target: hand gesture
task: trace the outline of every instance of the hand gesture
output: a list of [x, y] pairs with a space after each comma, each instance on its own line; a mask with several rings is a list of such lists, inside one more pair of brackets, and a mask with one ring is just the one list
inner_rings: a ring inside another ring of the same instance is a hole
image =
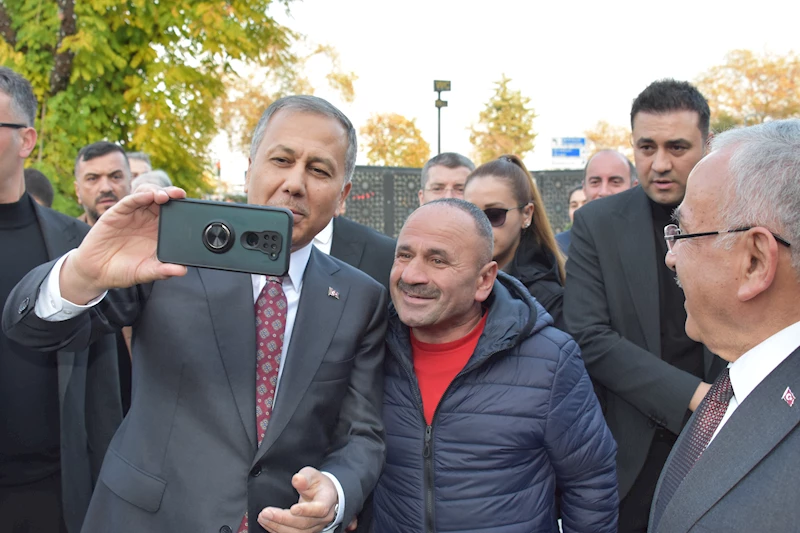
[[271, 533], [292, 533], [307, 532], [318, 533], [333, 522], [335, 518], [334, 508], [338, 501], [338, 495], [335, 485], [328, 477], [312, 467], [305, 467], [292, 477], [292, 485], [298, 492], [300, 496], [298, 502], [289, 509], [280, 509], [269, 507], [262, 510], [258, 517], [259, 524]]
[[64, 298], [76, 304], [84, 304], [98, 296], [108, 289], [129, 287], [138, 284], [186, 274], [186, 266], [161, 263], [156, 257], [158, 222], [161, 205], [172, 199], [185, 198], [185, 191], [175, 187], [165, 189], [137, 189], [137, 192], [124, 198], [103, 214], [82, 242], [79, 248], [72, 253], [63, 265], [60, 276], [61, 293]]

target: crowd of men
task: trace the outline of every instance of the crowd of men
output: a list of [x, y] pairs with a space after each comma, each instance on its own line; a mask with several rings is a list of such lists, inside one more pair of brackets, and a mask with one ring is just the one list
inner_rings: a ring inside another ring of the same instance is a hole
[[795, 490], [800, 440], [800, 309], [800, 120], [777, 121], [711, 136], [708, 103], [692, 84], [670, 80], [655, 81], [634, 99], [631, 114], [634, 163], [615, 151], [600, 151], [588, 161], [572, 228], [558, 240], [568, 258], [564, 288], [564, 332], [520, 281], [497, 267], [489, 212], [461, 199], [475, 164], [460, 154], [443, 153], [422, 168], [419, 208], [407, 219], [396, 241], [341, 216], [355, 166], [356, 134], [348, 118], [323, 99], [301, 95], [279, 99], [266, 109], [253, 134], [246, 184], [248, 203], [290, 209], [294, 219], [289, 273], [281, 278], [162, 264], [155, 258], [159, 206], [186, 195], [146, 158], [101, 140], [76, 153], [75, 192], [85, 212], [80, 221], [51, 210], [52, 188], [23, 166], [36, 144], [36, 101], [28, 81], [0, 67], [0, 249], [0, 298], [4, 304], [0, 337], [0, 530], [18, 532], [265, 531], [281, 533], [357, 530], [384, 533], [425, 531], [586, 532], [792, 531], [800, 520]]

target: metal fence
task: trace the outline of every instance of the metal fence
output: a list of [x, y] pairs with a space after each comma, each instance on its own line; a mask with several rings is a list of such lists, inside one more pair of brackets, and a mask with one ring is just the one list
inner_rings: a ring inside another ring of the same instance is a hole
[[[356, 166], [352, 189], [346, 204], [346, 216], [356, 221], [393, 237], [397, 236], [406, 218], [419, 204], [417, 193], [420, 188], [420, 169], [370, 166]], [[550, 221], [554, 231], [559, 232], [566, 228], [569, 223], [567, 207], [569, 191], [582, 183], [582, 170], [557, 170], [555, 171], [536, 171], [532, 172], [543, 198]]]

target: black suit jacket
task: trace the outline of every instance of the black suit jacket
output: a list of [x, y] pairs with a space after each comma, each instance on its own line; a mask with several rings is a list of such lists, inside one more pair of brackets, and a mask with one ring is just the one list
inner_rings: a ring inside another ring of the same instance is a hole
[[[661, 360], [660, 318], [658, 268], [654, 235], [651, 211], [647, 196], [640, 186], [627, 191], [591, 202], [576, 212], [571, 237], [565, 292], [564, 314], [569, 331], [579, 344], [590, 376], [604, 389], [606, 420], [618, 444], [617, 464], [621, 499], [625, 497], [642, 468], [656, 428], [661, 426], [678, 435], [684, 425], [690, 400], [701, 380]], [[711, 383], [722, 367], [722, 361], [705, 350], [704, 359], [705, 380]]]
[[383, 285], [388, 291], [390, 273], [394, 260], [396, 241], [389, 237], [373, 229], [341, 216], [333, 219], [333, 238], [331, 246], [331, 255], [364, 272]]
[[[49, 263], [30, 272], [12, 292], [3, 318], [8, 337], [36, 349], [82, 349], [95, 335], [127, 325], [134, 325], [133, 350], [135, 373], [131, 409], [111, 442], [85, 522], [85, 532], [236, 531], [246, 510], [249, 514], [251, 532], [264, 531], [255, 520], [265, 506], [288, 508], [298, 500], [290, 477], [305, 465], [335, 474], [345, 492], [344, 526], [354, 516], [377, 481], [383, 463], [385, 451], [380, 413], [383, 391], [383, 363], [387, 305], [386, 291], [368, 276], [313, 248], [304, 276], [301, 296], [273, 413], [263, 443], [257, 448], [255, 403], [256, 345], [252, 280], [249, 274], [190, 268], [185, 276], [123, 290], [112, 290], [95, 308], [69, 321], [53, 323], [41, 320], [31, 311], [39, 288], [53, 266]], [[30, 307], [17, 314], [15, 307], [28, 300]], [[339, 298], [328, 294], [333, 287]]]
[[[112, 437], [122, 419], [116, 349], [115, 334], [100, 335], [95, 342], [73, 350], [54, 348], [58, 363], [58, 376], [60, 411], [60, 434], [63, 514], [68, 533], [79, 533], [96, 482], [98, 478], [102, 461]], [[85, 224], [33, 202], [49, 259], [53, 259], [78, 246], [90, 228]], [[10, 295], [6, 305], [8, 318], [21, 316], [34, 307], [34, 296], [19, 299]], [[11, 322], [4, 319], [4, 326]]]

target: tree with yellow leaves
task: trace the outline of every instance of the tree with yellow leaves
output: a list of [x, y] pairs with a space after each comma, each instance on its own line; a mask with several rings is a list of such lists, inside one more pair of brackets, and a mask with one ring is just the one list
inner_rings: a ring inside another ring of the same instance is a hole
[[724, 63], [709, 69], [697, 79], [697, 86], [707, 99], [711, 110], [711, 131], [719, 132], [734, 126], [758, 124], [768, 120], [787, 118], [800, 116], [800, 56], [793, 52], [783, 55], [765, 53], [760, 55], [748, 50], [733, 50], [726, 55]]
[[609, 149], [618, 151], [630, 159], [634, 158], [631, 143], [631, 133], [629, 128], [622, 126], [613, 125], [606, 121], [600, 120], [594, 126], [584, 132], [591, 149], [588, 155], [589, 157], [600, 150]]
[[415, 124], [415, 119], [409, 119], [396, 113], [372, 114], [360, 131], [362, 147], [366, 150], [368, 164], [400, 167], [421, 168], [430, 157], [430, 146], [423, 138], [421, 132]]
[[536, 115], [533, 108], [529, 107], [530, 98], [523, 96], [520, 90], [513, 90], [509, 87], [510, 79], [503, 75], [500, 81], [496, 82], [495, 92], [479, 116], [478, 124], [471, 127], [470, 142], [473, 147], [473, 159], [480, 164], [487, 162], [505, 154], [513, 154], [521, 157], [533, 150], [536, 134], [533, 130], [533, 122]]

